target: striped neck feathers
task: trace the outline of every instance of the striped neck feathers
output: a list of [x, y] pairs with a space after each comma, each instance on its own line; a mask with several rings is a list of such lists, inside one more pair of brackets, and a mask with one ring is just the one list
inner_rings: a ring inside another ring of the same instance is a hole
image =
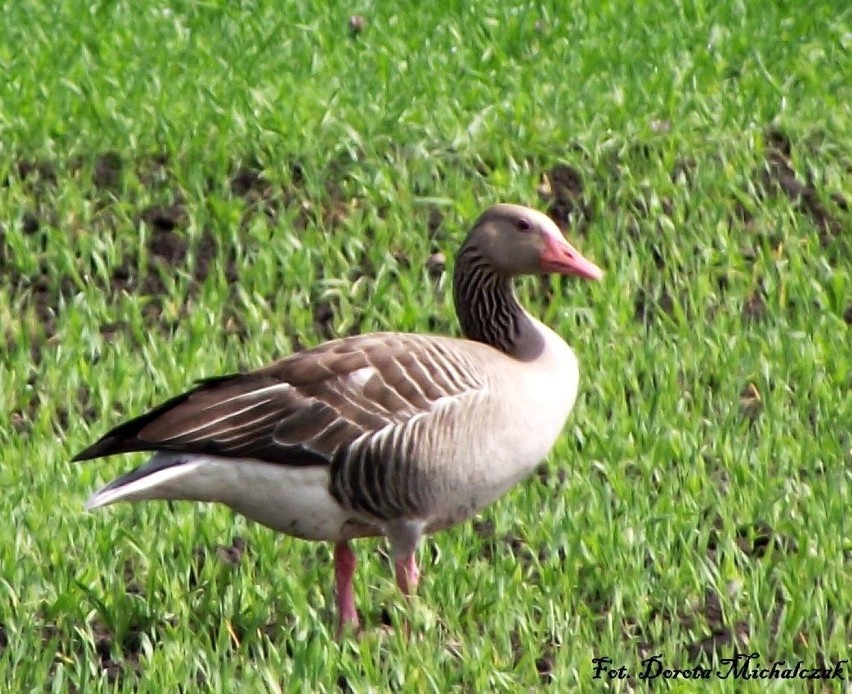
[[496, 272], [473, 243], [465, 242], [456, 259], [453, 282], [455, 307], [464, 336], [469, 339], [487, 344], [514, 358], [524, 361], [533, 361], [544, 351], [544, 337], [517, 300], [511, 278]]

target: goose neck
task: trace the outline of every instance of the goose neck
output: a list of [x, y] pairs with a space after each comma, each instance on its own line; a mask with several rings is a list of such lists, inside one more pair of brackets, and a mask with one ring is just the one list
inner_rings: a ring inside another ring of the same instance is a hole
[[462, 331], [466, 338], [487, 344], [510, 356], [523, 361], [532, 361], [542, 354], [545, 344], [543, 336], [529, 315], [518, 302], [511, 278], [495, 271], [474, 245], [466, 243], [457, 256], [454, 274], [454, 300]]

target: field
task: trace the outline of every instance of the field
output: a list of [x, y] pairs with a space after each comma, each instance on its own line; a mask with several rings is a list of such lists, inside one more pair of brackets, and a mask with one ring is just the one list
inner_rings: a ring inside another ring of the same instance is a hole
[[[0, 515], [0, 687], [4, 691], [175, 691], [179, 690], [334, 691], [642, 690], [664, 684], [639, 678], [643, 660], [658, 654], [667, 668], [713, 667], [736, 650], [811, 668], [832, 666], [850, 654], [852, 587], [852, 339], [852, 12], [833, 0], [759, 3], [699, 0], [665, 3], [358, 2], [331, 11], [307, 2], [71, 2], [5, 4], [0, 12]], [[582, 366], [581, 394], [561, 441], [538, 473], [471, 522], [429, 539], [420, 550], [425, 580], [410, 607], [399, 598], [383, 543], [360, 541], [356, 592], [366, 627], [361, 637], [335, 641], [330, 547], [278, 536], [219, 507], [156, 503], [85, 513], [82, 503], [97, 486], [144, 460], [140, 455], [75, 465], [70, 458], [113, 425], [187, 388], [198, 378], [253, 367], [330, 337], [384, 329], [457, 334], [448, 274], [457, 245], [479, 212], [494, 201], [520, 202], [550, 212], [578, 247], [607, 271], [601, 284], [532, 278], [519, 286], [524, 304], [572, 343]], [[764, 691], [766, 681], [712, 677], [713, 691]], [[592, 679], [601, 656], [627, 677]], [[833, 691], [843, 684], [799, 682], [781, 687]], [[668, 681], [674, 691], [694, 691], [694, 681]]]

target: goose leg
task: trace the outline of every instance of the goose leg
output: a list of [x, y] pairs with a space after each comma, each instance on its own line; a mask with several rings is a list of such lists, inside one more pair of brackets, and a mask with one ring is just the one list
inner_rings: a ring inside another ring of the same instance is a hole
[[388, 527], [387, 532], [393, 550], [397, 583], [402, 593], [408, 598], [416, 589], [419, 582], [420, 575], [415, 556], [416, 549], [420, 542], [425, 524], [419, 521], [405, 520], [398, 520]]
[[420, 572], [417, 565], [414, 553], [413, 552], [405, 556], [396, 559], [395, 566], [397, 583], [402, 593], [407, 598], [415, 592], [420, 578]]
[[353, 578], [357, 561], [354, 553], [346, 542], [335, 543], [334, 552], [334, 562], [338, 615], [338, 635], [342, 634], [349, 626], [356, 631], [359, 626], [359, 619], [355, 604], [353, 586]]

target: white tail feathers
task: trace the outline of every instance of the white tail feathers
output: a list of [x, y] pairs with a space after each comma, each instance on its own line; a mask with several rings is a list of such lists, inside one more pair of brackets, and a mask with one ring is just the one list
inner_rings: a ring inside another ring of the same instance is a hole
[[[192, 476], [203, 464], [203, 460], [194, 460], [183, 455], [163, 453], [157, 453], [147, 463], [133, 471], [111, 482], [92, 495], [85, 503], [85, 510], [92, 510], [121, 501], [134, 501], [158, 499], [179, 499], [186, 498], [187, 485], [185, 481], [188, 476]], [[203, 498], [198, 500], [215, 500]]]

